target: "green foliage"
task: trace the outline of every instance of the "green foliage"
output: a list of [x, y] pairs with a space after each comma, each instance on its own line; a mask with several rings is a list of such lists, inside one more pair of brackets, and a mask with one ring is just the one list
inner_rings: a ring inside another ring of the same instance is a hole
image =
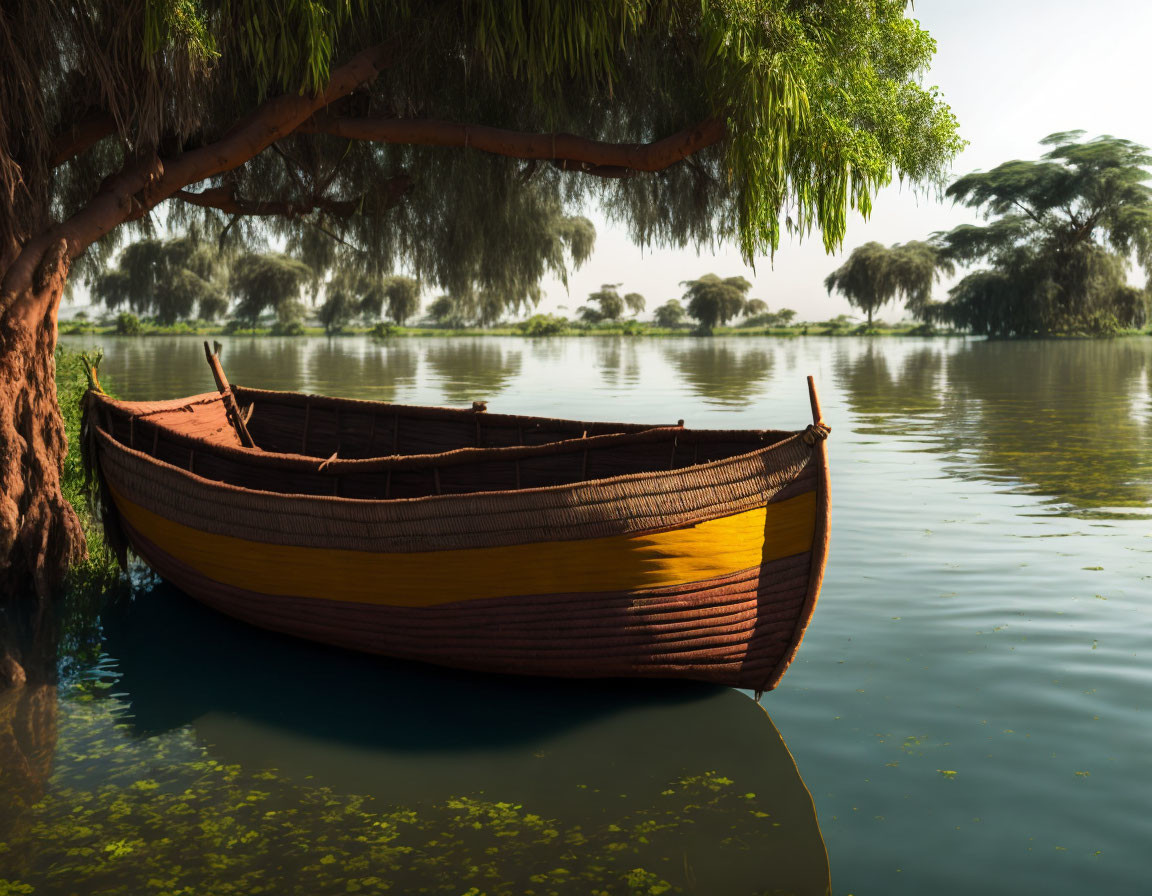
[[398, 331], [397, 326], [381, 321], [372, 328], [369, 334], [373, 339], [385, 339], [395, 335]]
[[540, 337], [562, 335], [568, 332], [568, 321], [561, 317], [548, 314], [537, 314], [522, 322], [517, 324], [516, 328], [522, 335], [530, 337]]
[[383, 293], [389, 318], [402, 327], [409, 318], [418, 313], [420, 306], [420, 283], [415, 279], [410, 277], [394, 275], [386, 278], [383, 283]]
[[934, 180], [963, 144], [956, 135], [956, 121], [935, 90], [921, 88], [916, 75], [927, 68], [936, 44], [914, 21], [905, 18], [906, 0], [878, 0], [866, 3], [820, 3], [786, 4], [773, 0], [738, 2], [704, 3], [701, 22], [706, 84], [727, 111], [732, 138], [726, 160], [731, 179], [740, 185], [735, 195], [736, 233], [746, 259], [779, 246], [783, 209], [788, 208], [787, 229], [803, 235], [818, 227], [829, 252], [843, 240], [847, 207], [868, 215], [874, 190], [890, 182], [894, 170], [911, 181]]
[[934, 236], [943, 257], [959, 264], [984, 263], [952, 288], [947, 302], [925, 307], [924, 320], [947, 324], [990, 336], [1021, 337], [1061, 333], [1109, 334], [1120, 328], [1142, 327], [1148, 319], [1149, 290], [1132, 287], [1126, 280], [1133, 257], [1146, 276], [1152, 272], [1152, 191], [1148, 169], [1152, 159], [1145, 147], [1109, 136], [1084, 141], [1082, 131], [1053, 134], [1041, 143], [1052, 147], [1039, 161], [1009, 161], [990, 171], [971, 174], [956, 180], [946, 193], [956, 201], [984, 211], [992, 220], [983, 225], [965, 225]]
[[227, 301], [222, 288], [222, 260], [214, 245], [204, 243], [191, 235], [169, 240], [145, 239], [129, 244], [121, 254], [117, 266], [88, 279], [93, 297], [112, 310], [126, 304], [136, 313], [154, 315], [160, 325], [169, 325], [178, 320], [191, 318], [198, 308], [200, 318], [213, 319], [227, 311]]
[[741, 276], [720, 279], [717, 275], [709, 273], [695, 280], [685, 281], [680, 284], [687, 287], [684, 297], [687, 304], [687, 313], [698, 321], [701, 333], [710, 334], [716, 326], [721, 325], [743, 313], [747, 300], [746, 296], [752, 284]]
[[118, 335], [127, 335], [132, 336], [139, 335], [142, 331], [142, 325], [140, 320], [136, 315], [129, 312], [122, 312], [116, 316], [115, 326], [115, 330]]
[[672, 329], [680, 326], [684, 320], [685, 312], [683, 305], [677, 299], [670, 299], [655, 309], [654, 314], [654, 321], [657, 327]]
[[623, 295], [623, 301], [630, 314], [635, 315], [644, 311], [646, 306], [646, 301], [643, 295], [634, 292]]
[[233, 260], [228, 287], [239, 300], [233, 314], [249, 328], [254, 328], [261, 314], [270, 307], [275, 311], [278, 323], [282, 326], [302, 318], [305, 309], [299, 298], [303, 287], [313, 277], [313, 269], [302, 262], [280, 253], [246, 253]]
[[952, 262], [931, 244], [917, 241], [887, 247], [874, 241], [855, 248], [844, 264], [825, 278], [825, 286], [829, 293], [840, 292], [854, 306], [867, 314], [867, 327], [872, 328], [874, 313], [889, 302], [901, 297], [914, 316], [923, 317], [931, 299], [932, 288], [941, 273], [951, 273]]
[[270, 334], [276, 336], [282, 336], [297, 337], [305, 335], [305, 329], [303, 323], [298, 319], [291, 319], [283, 321], [277, 320], [270, 329]]
[[[713, 861], [750, 863], [765, 849], [780, 850], [783, 839], [770, 802], [715, 771], [683, 774], [650, 794], [604, 794], [602, 811], [573, 819], [545, 814], [532, 805], [500, 799], [499, 795], [466, 794], [422, 803], [400, 803], [292, 777], [273, 768], [222, 761], [189, 727], [144, 738], [133, 735], [123, 721], [123, 706], [107, 696], [109, 680], [91, 678], [66, 688], [52, 721], [54, 757], [51, 788], [9, 828], [0, 850], [0, 877], [11, 892], [51, 893], [61, 891], [119, 896], [207, 893], [223, 896], [257, 893], [483, 893], [489, 896], [517, 896], [529, 887], [540, 894], [653, 894], [699, 892], [681, 856], [706, 837]], [[572, 805], [588, 803], [588, 786], [569, 784]]]
[[341, 332], [356, 313], [356, 306], [350, 300], [350, 294], [343, 290], [335, 289], [329, 284], [325, 300], [318, 310], [317, 317], [329, 336]]
[[739, 325], [743, 328], [754, 328], [758, 327], [773, 328], [782, 328], [789, 327], [795, 318], [797, 313], [791, 309], [785, 308], [775, 312], [765, 310], [759, 313], [752, 313]]
[[[81, 455], [81, 402], [89, 384], [84, 363], [97, 369], [103, 356], [101, 349], [86, 354], [58, 347], [55, 356], [57, 398], [64, 424], [68, 447], [61, 470], [61, 492], [77, 513], [87, 541], [88, 558], [72, 567], [62, 589], [69, 597], [60, 608], [60, 612], [71, 613], [87, 600], [99, 599], [115, 591], [122, 577], [114, 554], [105, 543], [101, 524], [93, 510], [90, 492]], [[107, 391], [110, 385], [103, 383]]]
[[766, 313], [768, 309], [767, 303], [759, 299], [750, 299], [745, 304], [742, 310], [743, 315], [758, 315]]
[[[735, 241], [748, 259], [776, 250], [783, 229], [803, 235], [817, 228], [830, 248], [842, 242], [849, 208], [868, 214], [871, 194], [894, 176], [931, 186], [961, 146], [954, 118], [935, 90], [921, 85], [936, 44], [906, 13], [906, 0], [792, 3], [779, 0], [666, 0], [620, 3], [484, 2], [423, 5], [315, 0], [274, 5], [258, 0], [153, 0], [136, 4], [24, 4], [6, 19], [7, 51], [0, 55], [0, 192], [12, 200], [0, 209], [0, 244], [8, 245], [87, 204], [104, 180], [138, 158], [172, 159], [216, 140], [273, 94], [315, 94], [333, 69], [367, 47], [387, 43], [387, 67], [343, 102], [337, 114], [377, 118], [436, 118], [543, 135], [566, 131], [613, 144], [652, 141], [719, 118], [726, 138], [661, 173], [607, 181], [542, 160], [527, 162], [458, 149], [349, 141], [321, 134], [297, 133], [203, 186], [234, 188], [236, 197], [270, 206], [242, 216], [173, 202], [169, 227], [201, 225], [231, 248], [263, 249], [271, 238], [355, 257], [367, 268], [410, 271], [424, 283], [474, 304], [491, 321], [495, 295], [507, 297], [504, 313], [533, 306], [543, 274], [564, 275], [591, 251], [592, 226], [570, 214], [595, 202], [641, 242], [679, 246]], [[117, 134], [61, 166], [51, 158], [60, 123], [75, 120], [98, 109], [115, 121]], [[114, 231], [83, 263], [99, 265], [122, 238]], [[272, 202], [295, 210], [276, 218]], [[146, 214], [129, 227], [153, 227]]]
[[328, 334], [339, 332], [356, 316], [360, 315], [377, 320], [386, 306], [392, 320], [402, 325], [407, 319], [418, 311], [420, 286], [415, 279], [399, 276], [382, 276], [347, 267], [336, 270], [325, 286], [326, 299], [317, 313]]
[[468, 325], [468, 321], [461, 312], [456, 301], [449, 295], [440, 295], [428, 306], [428, 317], [436, 326], [445, 328], [458, 329]]
[[840, 335], [847, 331], [851, 323], [850, 319], [847, 315], [841, 314], [818, 325], [826, 328], [823, 335]]
[[577, 312], [581, 319], [588, 323], [594, 324], [603, 321], [616, 321], [623, 315], [626, 304], [625, 299], [618, 293], [618, 287], [622, 284], [603, 284], [599, 290], [589, 294], [588, 299], [589, 305], [582, 306]]

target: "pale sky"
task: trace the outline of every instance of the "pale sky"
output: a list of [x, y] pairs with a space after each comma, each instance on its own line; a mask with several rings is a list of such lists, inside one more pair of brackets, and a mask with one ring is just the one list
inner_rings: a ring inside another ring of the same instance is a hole
[[[1037, 141], [1053, 132], [1082, 128], [1091, 136], [1107, 133], [1152, 147], [1152, 101], [1149, 97], [1149, 38], [1152, 34], [1152, 0], [917, 0], [913, 13], [938, 42], [937, 55], [924, 83], [938, 86], [959, 120], [961, 134], [970, 144], [954, 165], [954, 176], [991, 168], [1011, 158], [1037, 158], [1043, 150]], [[785, 239], [773, 262], [758, 261], [756, 273], [747, 268], [735, 250], [697, 256], [694, 251], [640, 250], [620, 231], [592, 213], [599, 234], [595, 256], [570, 278], [570, 293], [557, 281], [548, 281], [541, 311], [553, 311], [562, 304], [573, 310], [603, 282], [623, 282], [622, 291], [638, 291], [648, 299], [648, 312], [666, 299], [681, 296], [680, 282], [710, 272], [723, 276], [743, 275], [755, 284], [751, 295], [765, 300], [772, 309], [791, 307], [805, 320], [818, 320], [853, 311], [840, 297], [827, 297], [821, 282], [845, 255], [827, 256], [817, 234], [800, 244]], [[870, 219], [850, 218], [844, 252], [871, 240], [888, 244], [921, 238], [974, 218], [971, 211], [894, 186], [880, 193]], [[901, 312], [891, 305], [879, 316], [897, 320]], [[936, 298], [943, 298], [946, 285], [938, 288]]]

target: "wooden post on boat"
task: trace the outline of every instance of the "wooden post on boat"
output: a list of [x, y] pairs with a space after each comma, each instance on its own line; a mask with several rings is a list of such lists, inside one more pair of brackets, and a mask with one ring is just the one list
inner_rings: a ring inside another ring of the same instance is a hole
[[813, 423], [808, 426], [803, 437], [808, 444], [813, 445], [826, 439], [831, 431], [829, 426], [824, 422], [815, 385], [813, 376], [809, 375], [807, 379], [813, 419]]
[[226, 377], [219, 359], [218, 353], [219, 343], [217, 343], [217, 351], [213, 351], [206, 339], [204, 345], [205, 354], [218, 389], [222, 396], [226, 411], [243, 445], [249, 448], [256, 448], [255, 444], [247, 429], [245, 419], [240, 411], [231, 387]]
[[819, 425], [824, 423], [818, 397], [814, 381], [814, 377], [808, 374], [807, 381], [809, 394], [814, 424]]

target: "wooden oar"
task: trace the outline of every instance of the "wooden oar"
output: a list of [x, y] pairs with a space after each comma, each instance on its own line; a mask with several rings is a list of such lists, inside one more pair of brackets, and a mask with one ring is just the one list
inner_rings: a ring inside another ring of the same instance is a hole
[[206, 358], [212, 371], [217, 387], [223, 398], [226, 411], [242, 444], [246, 447], [255, 448], [256, 446], [246, 427], [246, 421], [238, 406], [234, 394], [221, 365], [218, 354], [220, 345], [216, 342], [216, 351], [212, 349], [206, 339], [204, 345]]

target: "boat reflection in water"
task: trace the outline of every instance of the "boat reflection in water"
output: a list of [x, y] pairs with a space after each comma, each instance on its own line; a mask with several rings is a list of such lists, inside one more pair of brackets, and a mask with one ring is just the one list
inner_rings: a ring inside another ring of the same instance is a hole
[[[579, 682], [478, 675], [348, 653], [250, 628], [207, 610], [161, 583], [123, 612], [106, 619], [106, 651], [117, 659], [126, 722], [139, 740], [189, 726], [212, 758], [223, 765], [338, 794], [353, 794], [377, 807], [403, 807], [420, 817], [440, 816], [424, 845], [407, 839], [409, 865], [387, 875], [394, 891], [429, 885], [427, 867], [413, 857], [451, 841], [460, 848], [439, 858], [456, 891], [519, 892], [547, 883], [540, 892], [614, 892], [662, 892], [663, 881], [675, 892], [824, 894], [829, 891], [828, 861], [812, 800], [783, 741], [763, 709], [738, 691], [694, 682]], [[478, 840], [471, 846], [456, 827], [463, 813]], [[516, 857], [494, 870], [494, 854]]]

